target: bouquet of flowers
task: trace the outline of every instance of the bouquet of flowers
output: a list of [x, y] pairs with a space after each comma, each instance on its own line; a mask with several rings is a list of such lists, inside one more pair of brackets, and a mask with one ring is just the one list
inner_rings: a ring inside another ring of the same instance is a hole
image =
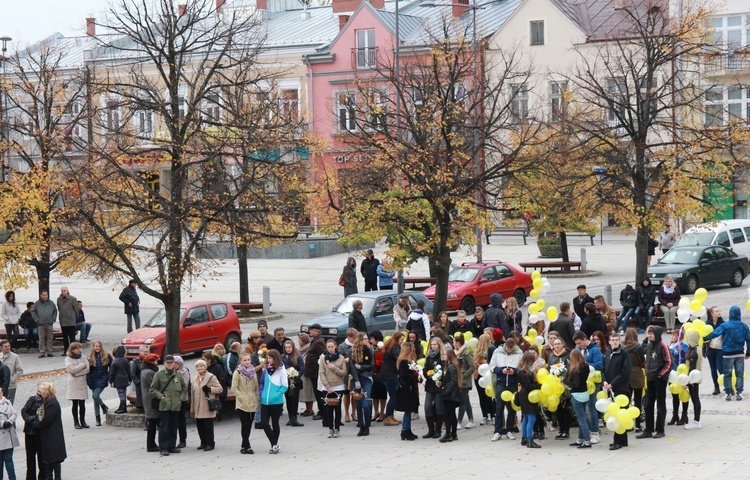
[[564, 378], [567, 374], [568, 370], [564, 363], [560, 362], [549, 367], [549, 370], [551, 374], [559, 378]]
[[434, 369], [428, 370], [427, 375], [432, 381], [437, 382], [441, 380], [443, 375], [442, 368], [440, 364], [439, 363], [434, 366]]
[[293, 367], [291, 367], [287, 369], [287, 373], [289, 382], [289, 389], [292, 390], [295, 388], [295, 383], [299, 376], [299, 371]]
[[259, 359], [261, 362], [266, 361], [268, 349], [266, 347], [264, 347], [260, 349], [257, 351]]
[[409, 368], [411, 371], [418, 372], [422, 369], [421, 368], [417, 363], [412, 361], [412, 362], [409, 363]]

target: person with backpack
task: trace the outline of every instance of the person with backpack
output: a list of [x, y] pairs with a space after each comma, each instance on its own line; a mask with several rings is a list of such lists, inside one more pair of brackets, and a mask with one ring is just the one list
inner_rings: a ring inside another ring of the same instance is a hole
[[[638, 439], [651, 438], [661, 438], [665, 436], [664, 427], [667, 412], [666, 399], [667, 382], [673, 361], [668, 347], [662, 340], [663, 329], [658, 326], [649, 326], [647, 332], [648, 343], [645, 354], [646, 361], [645, 366], [647, 381], [647, 395], [645, 413], [646, 426], [643, 432], [635, 437]], [[654, 407], [656, 403], [656, 421], [654, 417]]]

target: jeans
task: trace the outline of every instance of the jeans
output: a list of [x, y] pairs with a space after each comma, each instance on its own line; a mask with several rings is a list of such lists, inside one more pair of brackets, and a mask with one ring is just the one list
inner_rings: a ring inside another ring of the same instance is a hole
[[98, 387], [92, 390], [92, 397], [94, 401], [94, 411], [96, 417], [100, 417], [100, 408], [104, 403], [100, 396], [105, 387]]
[[724, 366], [723, 365], [723, 352], [721, 349], [707, 348], [707, 355], [709, 363], [711, 375], [715, 389], [719, 387], [718, 383], [719, 369], [723, 373]]
[[[645, 433], [664, 432], [664, 426], [667, 412], [666, 401], [667, 380], [662, 378], [647, 381], [647, 394], [645, 410], [645, 421], [646, 419]], [[654, 404], [656, 404], [656, 421], [654, 421]]]
[[136, 329], [140, 328], [140, 315], [136, 313], [137, 314], [126, 314], [127, 320], [127, 333], [128, 333], [132, 332], [133, 328], [132, 329], [133, 320], [135, 323], [135, 327]]
[[173, 411], [159, 411], [159, 447], [161, 451], [167, 451], [176, 449], [177, 431], [177, 418], [179, 414], [179, 411]]
[[744, 358], [741, 354], [740, 356], [728, 358], [724, 357], [723, 360], [724, 386], [725, 393], [730, 394], [732, 393], [732, 370], [734, 369], [736, 376], [736, 393], [743, 393], [744, 381], [743, 377], [744, 373]]
[[615, 331], [619, 331], [622, 323], [623, 329], [627, 328], [628, 323], [631, 317], [637, 311], [632, 307], [630, 308], [623, 308], [620, 313], [616, 320], [616, 324]]
[[[502, 392], [507, 390], [515, 394], [515, 389], [505, 386], [497, 385], [495, 389], [495, 394], [496, 408], [494, 426], [494, 433], [505, 434], [513, 427], [514, 422], [513, 420], [516, 415], [514, 410], [512, 409], [511, 402], [506, 402], [501, 399]], [[507, 421], [504, 413], [504, 409], [507, 413]]]
[[24, 329], [25, 339], [27, 348], [31, 348], [36, 345], [37, 345], [39, 340], [37, 327], [28, 327]]
[[571, 402], [578, 421], [579, 426], [578, 439], [584, 442], [590, 442], [590, 431], [588, 425], [587, 417], [586, 413], [587, 403], [581, 402], [576, 401], [575, 398], [571, 398]]
[[411, 417], [412, 413], [410, 412], [404, 412], [404, 414], [402, 420], [401, 430], [403, 431], [407, 431], [411, 429]]
[[471, 405], [469, 397], [469, 394], [471, 390], [470, 388], [460, 388], [461, 398], [461, 402], [459, 407], [458, 418], [459, 423], [463, 421], [464, 412], [466, 413], [469, 421], [473, 422], [474, 419]]
[[386, 404], [386, 409], [385, 416], [394, 416], [394, 411], [398, 382], [397, 378], [392, 379], [383, 380], [388, 393], [388, 400]]
[[587, 405], [587, 418], [586, 418], [589, 430], [592, 433], [599, 433], [599, 412], [595, 409], [596, 399], [596, 395], [601, 389], [601, 384], [596, 384], [595, 392], [590, 395]]
[[87, 322], [76, 323], [76, 329], [80, 334], [80, 342], [84, 342], [88, 341], [89, 336], [92, 326], [93, 325]]
[[2, 470], [3, 465], [8, 474], [9, 480], [16, 480], [16, 477], [13, 460], [13, 455], [14, 449], [11, 448], [0, 451], [0, 461], [2, 462], [0, 465], [0, 478], [2, 478], [3, 468]]
[[358, 427], [369, 427], [371, 423], [372, 409], [372, 400], [371, 396], [372, 384], [372, 378], [360, 375], [359, 380], [364, 395], [363, 399], [357, 402], [357, 407]]
[[[654, 313], [654, 307], [652, 304], [647, 310], [643, 307], [639, 306], [635, 311], [635, 315], [638, 321], [640, 329], [645, 330], [651, 323]], [[645, 311], [646, 315], [646, 319], [645, 324], [642, 320], [641, 314]]]
[[435, 417], [444, 415], [444, 406], [443, 397], [441, 392], [433, 393], [426, 391], [424, 408], [426, 417]]
[[537, 414], [523, 414], [522, 424], [522, 428], [521, 430], [522, 434], [522, 438], [525, 438], [529, 440], [533, 440], [533, 428], [537, 418]]

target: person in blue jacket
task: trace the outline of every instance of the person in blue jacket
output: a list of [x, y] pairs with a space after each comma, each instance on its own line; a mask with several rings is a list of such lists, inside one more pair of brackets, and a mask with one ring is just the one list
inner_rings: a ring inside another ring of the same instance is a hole
[[393, 280], [396, 275], [396, 271], [390, 271], [385, 269], [383, 263], [377, 265], [376, 272], [378, 277], [380, 290], [393, 290], [393, 286], [394, 284]]
[[744, 360], [750, 359], [750, 328], [741, 321], [741, 309], [737, 306], [732, 306], [729, 311], [729, 319], [703, 339], [707, 341], [722, 335], [723, 365], [725, 400], [731, 401], [733, 392], [732, 381], [732, 370], [736, 375], [736, 400], [741, 402], [744, 383]]
[[[579, 331], [574, 335], [573, 339], [577, 346], [577, 349], [581, 350], [588, 365], [598, 371], [602, 371], [604, 366], [604, 357], [597, 343], [589, 340], [584, 332]], [[601, 388], [601, 384], [598, 383], [594, 394], [590, 395], [586, 410], [587, 414], [587, 421], [591, 437], [591, 443], [596, 444], [600, 442], [599, 433], [599, 414], [595, 407], [596, 399], [596, 394]]]
[[262, 373], [264, 380], [260, 398], [261, 402], [261, 424], [264, 431], [271, 444], [270, 454], [277, 454], [280, 450], [278, 443], [280, 432], [279, 420], [282, 413], [285, 395], [284, 395], [288, 388], [288, 376], [281, 357], [278, 351], [274, 350], [267, 351], [266, 366]]
[[[672, 365], [672, 370], [676, 371], [679, 365], [686, 362], [686, 358], [689, 348], [687, 344], [680, 339], [681, 330], [673, 330], [671, 337], [671, 341], [669, 345], [669, 349], [674, 361]], [[679, 395], [672, 394], [672, 400], [673, 415], [667, 425], [684, 425], [688, 423], [688, 412], [689, 402], [680, 402]], [[680, 417], [679, 412], [680, 403], [682, 403], [682, 414]]]

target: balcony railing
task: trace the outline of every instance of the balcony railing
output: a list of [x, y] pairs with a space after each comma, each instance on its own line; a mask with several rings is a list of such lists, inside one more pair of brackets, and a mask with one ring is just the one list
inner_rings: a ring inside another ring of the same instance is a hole
[[377, 47], [369, 47], [365, 48], [352, 48], [352, 68], [363, 69], [374, 68], [376, 64], [377, 51]]
[[739, 51], [729, 54], [717, 54], [705, 56], [705, 73], [718, 75], [725, 74], [729, 75], [736, 74], [750, 74], [750, 50], [739, 52]]

